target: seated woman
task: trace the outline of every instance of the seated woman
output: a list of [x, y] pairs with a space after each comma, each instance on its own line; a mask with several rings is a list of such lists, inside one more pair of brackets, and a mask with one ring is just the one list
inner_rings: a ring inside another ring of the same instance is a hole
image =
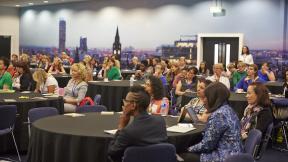
[[208, 77], [210, 75], [210, 71], [207, 67], [206, 62], [205, 63], [204, 61], [200, 63], [199, 70], [199, 75], [201, 75], [205, 77]]
[[48, 72], [50, 65], [50, 58], [48, 56], [44, 55], [43, 54], [40, 58], [40, 60], [37, 66], [39, 68], [43, 69], [47, 72]]
[[75, 112], [77, 105], [84, 99], [88, 88], [88, 84], [85, 82], [86, 74], [87, 71], [84, 65], [79, 63], [76, 63], [71, 66], [71, 75], [72, 79], [70, 79], [67, 85], [64, 89], [65, 90], [64, 95], [64, 112], [66, 113], [71, 112]]
[[53, 62], [51, 66], [52, 67], [50, 67], [48, 72], [52, 74], [64, 74], [66, 73], [61, 60], [59, 59], [61, 58], [55, 57]]
[[50, 74], [45, 72], [45, 70], [41, 69], [37, 69], [33, 74], [33, 78], [36, 83], [36, 87], [35, 92], [37, 93], [41, 92], [42, 93], [49, 93], [58, 94], [58, 89], [59, 89], [57, 80]]
[[248, 105], [245, 109], [243, 118], [241, 120], [241, 135], [242, 139], [246, 139], [250, 130], [254, 128], [258, 129], [259, 130], [264, 134], [265, 134], [267, 128], [272, 121], [273, 123], [273, 118], [271, 110], [271, 105], [269, 97], [268, 90], [262, 83], [260, 83], [254, 82], [256, 83], [252, 83], [249, 85], [246, 97], [247, 97]]
[[258, 68], [256, 64], [251, 64], [253, 65], [249, 65], [247, 72], [247, 76], [242, 78], [238, 83], [235, 88], [236, 88], [236, 92], [247, 92], [247, 89], [250, 84], [254, 82], [265, 82], [260, 78], [259, 78], [257, 74]]
[[197, 91], [197, 97], [194, 98], [189, 101], [189, 103], [182, 107], [181, 111], [185, 110], [183, 109], [185, 108], [192, 107], [198, 115], [199, 114], [203, 114], [206, 110], [205, 106], [204, 105], [205, 94], [204, 93], [205, 88], [211, 83], [213, 82], [209, 80], [204, 79], [206, 78], [201, 78], [198, 80]]
[[228, 156], [242, 152], [242, 144], [240, 134], [240, 123], [238, 117], [232, 108], [227, 104], [230, 93], [226, 86], [219, 82], [214, 82], [209, 85], [204, 91], [205, 97], [204, 104], [208, 112], [202, 115], [205, 116], [200, 120], [207, 121], [204, 131], [202, 140], [198, 143], [188, 148], [188, 153], [180, 155], [185, 161], [202, 162], [224, 162]]
[[[17, 71], [16, 75], [13, 76], [13, 88], [20, 91], [30, 91], [34, 90], [35, 83], [34, 83], [32, 75], [28, 66], [28, 65], [22, 62], [18, 62], [13, 66], [15, 66]], [[17, 82], [18, 80], [19, 78], [19, 82]], [[14, 81], [16, 81], [16, 85], [15, 83]]]
[[108, 66], [106, 68], [108, 80], [121, 80], [121, 73], [119, 68], [117, 67], [116, 62], [113, 58], [110, 58], [108, 62]]
[[164, 86], [165, 89], [167, 86], [167, 82], [166, 78], [163, 74], [163, 73], [165, 69], [165, 65], [160, 63], [159, 63], [155, 65], [155, 71], [153, 75], [158, 78], [162, 81], [162, 85]]
[[150, 94], [151, 98], [150, 104], [148, 108], [148, 111], [153, 114], [158, 114], [167, 115], [169, 111], [169, 102], [168, 98], [164, 97], [164, 88], [161, 80], [158, 78], [154, 76], [150, 76], [148, 80], [146, 81], [145, 86], [145, 90]]
[[274, 74], [273, 71], [269, 70], [270, 66], [269, 68], [269, 63], [265, 62], [264, 62], [261, 67], [261, 68], [258, 72], [258, 77], [265, 81], [275, 81], [276, 79]]

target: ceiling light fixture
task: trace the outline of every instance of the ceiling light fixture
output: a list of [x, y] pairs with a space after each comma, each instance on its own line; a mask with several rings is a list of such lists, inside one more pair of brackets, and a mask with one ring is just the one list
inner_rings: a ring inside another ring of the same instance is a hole
[[48, 1], [43, 1], [43, 3], [48, 3]]
[[16, 7], [20, 7], [20, 5], [15, 5]]
[[212, 12], [213, 16], [217, 17], [218, 16], [225, 16], [226, 10], [224, 9], [222, 4], [222, 0], [212, 0], [212, 6], [210, 8], [210, 12], [211, 14]]
[[32, 2], [28, 3], [30, 5], [34, 5], [34, 3], [30, 3]]

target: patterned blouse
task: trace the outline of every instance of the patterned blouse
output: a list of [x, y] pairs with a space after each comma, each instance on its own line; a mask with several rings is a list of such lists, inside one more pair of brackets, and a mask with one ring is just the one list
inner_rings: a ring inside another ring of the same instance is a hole
[[240, 123], [236, 114], [229, 105], [225, 104], [211, 114], [206, 125], [203, 135], [203, 138], [201, 142], [195, 145], [188, 148], [188, 152], [197, 152], [201, 153], [200, 158], [200, 162], [223, 162], [230, 155], [237, 154], [242, 151], [242, 144], [240, 134]]

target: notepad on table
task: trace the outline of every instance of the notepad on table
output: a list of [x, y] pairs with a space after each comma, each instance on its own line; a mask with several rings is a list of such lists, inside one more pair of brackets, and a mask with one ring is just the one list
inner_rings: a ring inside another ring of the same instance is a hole
[[114, 115], [114, 112], [112, 111], [103, 111], [102, 110], [101, 115]]
[[197, 129], [191, 124], [193, 126], [185, 125], [185, 126], [181, 124], [182, 125], [177, 124], [179, 125], [175, 125], [167, 128], [167, 131], [172, 132], [180, 133], [184, 133]]
[[75, 113], [68, 113], [63, 115], [66, 115], [64, 116], [77, 117], [81, 117], [85, 116], [85, 114]]
[[118, 130], [119, 129], [113, 129], [111, 130], [104, 130], [104, 132], [110, 134], [115, 135]]
[[16, 100], [14, 99], [3, 99], [5, 103], [6, 102], [16, 102]]

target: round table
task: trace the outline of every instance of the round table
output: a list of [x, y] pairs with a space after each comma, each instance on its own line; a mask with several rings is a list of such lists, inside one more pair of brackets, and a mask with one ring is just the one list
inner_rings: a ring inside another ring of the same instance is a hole
[[[231, 92], [230, 95], [229, 99], [229, 103], [230, 105], [237, 114], [240, 120], [243, 117], [244, 111], [247, 105], [248, 105], [246, 97], [246, 93], [237, 93]], [[186, 93], [182, 96], [182, 100], [181, 105], [183, 106], [187, 104], [191, 99], [196, 97], [196, 93]]]
[[52, 74], [55, 78], [57, 80], [58, 84], [59, 87], [62, 88], [66, 87], [68, 83], [71, 78], [71, 75], [69, 74]]
[[[0, 105], [16, 105], [17, 107], [17, 114], [14, 130], [16, 140], [18, 147], [20, 151], [27, 151], [29, 141], [28, 132], [28, 125], [24, 123], [27, 122], [28, 111], [32, 108], [41, 107], [54, 107], [58, 109], [60, 113], [63, 113], [64, 107], [63, 97], [56, 97], [50, 98], [47, 97], [43, 99], [39, 98], [33, 98], [36, 97], [44, 97], [43, 95], [36, 93], [24, 93], [16, 92], [14, 93], [1, 93], [0, 96], [1, 96], [0, 101]], [[0, 152], [4, 152], [11, 151], [16, 152], [15, 149], [14, 145], [11, 138], [11, 137], [10, 133], [9, 135], [1, 136], [0, 139]], [[18, 98], [22, 96], [30, 97], [25, 99]], [[5, 99], [13, 99], [16, 101], [8, 101]]]
[[[119, 117], [119, 113], [115, 113], [112, 115], [102, 115], [99, 113], [88, 113], [81, 117], [74, 117], [62, 115], [41, 119], [33, 123], [32, 127], [32, 131], [28, 154], [28, 158], [27, 161], [32, 162], [40, 162], [38, 161], [47, 162], [65, 162], [63, 161], [76, 162], [82, 161], [89, 162], [103, 162], [107, 161], [107, 152], [109, 144], [113, 137], [113, 135], [104, 133], [104, 130], [115, 129], [117, 128]], [[190, 143], [195, 143], [197, 138], [201, 137], [201, 133], [205, 126], [194, 126], [198, 129], [183, 134], [175, 133], [167, 133], [169, 142], [175, 144], [177, 151], [183, 147], [187, 148]], [[177, 123], [177, 118], [173, 117], [165, 117], [166, 123], [169, 127]]]
[[[109, 111], [122, 111], [122, 99], [124, 99], [129, 91], [130, 83], [128, 80], [123, 80], [119, 81], [111, 81], [107, 82], [101, 81], [92, 81], [88, 82], [88, 90], [86, 96], [88, 96], [92, 98], [93, 99], [97, 93], [101, 95], [101, 105], [105, 105]], [[145, 83], [142, 81], [136, 81], [135, 80], [134, 85], [139, 85]]]
[[283, 94], [284, 89], [283, 86], [284, 82], [274, 81], [270, 81], [265, 83], [266, 86], [272, 94]]

